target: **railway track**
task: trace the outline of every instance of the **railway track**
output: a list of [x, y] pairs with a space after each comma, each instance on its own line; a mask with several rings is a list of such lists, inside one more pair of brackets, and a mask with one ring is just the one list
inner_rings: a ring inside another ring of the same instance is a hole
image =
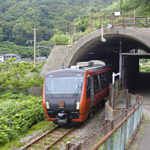
[[75, 128], [62, 128], [59, 126], [57, 126], [51, 130], [48, 131], [41, 136], [36, 139], [30, 143], [21, 148], [20, 150], [35, 150], [33, 149], [39, 150], [37, 149], [42, 150], [40, 149], [45, 150], [49, 150], [55, 146], [56, 146], [68, 135], [72, 132], [73, 132]]

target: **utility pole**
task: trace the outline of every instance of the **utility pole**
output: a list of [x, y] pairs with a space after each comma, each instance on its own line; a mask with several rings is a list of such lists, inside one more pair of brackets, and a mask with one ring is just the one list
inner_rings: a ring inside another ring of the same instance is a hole
[[122, 8], [122, 0], [120, 0], [120, 12]]
[[34, 28], [34, 65], [36, 65], [36, 28]]

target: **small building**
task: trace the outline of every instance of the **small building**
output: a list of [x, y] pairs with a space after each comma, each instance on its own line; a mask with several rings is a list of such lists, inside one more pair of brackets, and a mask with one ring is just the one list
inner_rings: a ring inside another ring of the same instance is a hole
[[3, 63], [3, 62], [9, 60], [7, 59], [11, 58], [21, 59], [21, 57], [15, 54], [0, 54], [0, 62]]
[[1, 63], [4, 62], [4, 55], [2, 54], [0, 54], [0, 61]]

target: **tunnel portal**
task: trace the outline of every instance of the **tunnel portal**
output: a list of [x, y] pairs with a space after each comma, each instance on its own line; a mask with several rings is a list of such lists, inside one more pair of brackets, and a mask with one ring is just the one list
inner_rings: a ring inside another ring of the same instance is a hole
[[[150, 43], [147, 38], [146, 38], [141, 34], [128, 30], [122, 32], [118, 30], [114, 31], [116, 32], [105, 32], [104, 38], [106, 39], [106, 42], [102, 42], [100, 33], [94, 33], [98, 35], [94, 37], [91, 33], [86, 37], [82, 39], [77, 43], [73, 49], [72, 53], [69, 53], [65, 60], [65, 63], [66, 67], [69, 67], [76, 64], [78, 62], [93, 60], [99, 60], [103, 61], [107, 64], [111, 64], [115, 73], [121, 72], [122, 82], [123, 80], [122, 84], [123, 88], [127, 88], [131, 92], [138, 92], [145, 87], [150, 87], [150, 75], [149, 73], [145, 74], [141, 74], [139, 70], [139, 59], [144, 58], [150, 58]], [[119, 65], [121, 65], [120, 68], [122, 69], [119, 69]]]

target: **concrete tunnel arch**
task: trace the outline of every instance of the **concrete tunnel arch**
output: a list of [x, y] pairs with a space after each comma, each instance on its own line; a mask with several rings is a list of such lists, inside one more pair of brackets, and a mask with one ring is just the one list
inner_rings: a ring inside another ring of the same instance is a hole
[[108, 30], [104, 31], [104, 36], [107, 41], [106, 42], [106, 43], [101, 42], [101, 31], [99, 30], [97, 30], [85, 36], [71, 49], [70, 49], [68, 54], [65, 58], [64, 65], [65, 68], [71, 67], [69, 66], [74, 65], [79, 61], [87, 61], [91, 59], [98, 59], [106, 61], [110, 63], [113, 63], [117, 65], [115, 61], [119, 59], [119, 55], [118, 55], [120, 47], [120, 39], [122, 42], [122, 52], [124, 53], [128, 52], [132, 49], [141, 49], [148, 53], [150, 52], [150, 35], [149, 37], [144, 34], [142, 30], [131, 28], [126, 29], [120, 28], [115, 28]]
[[110, 30], [106, 30], [104, 33], [104, 38], [106, 39], [106, 43], [101, 42], [101, 31], [99, 30], [95, 31], [84, 37], [71, 49], [70, 50], [68, 54], [65, 58], [64, 64], [64, 68], [67, 68], [73, 65], [76, 65], [77, 62], [92, 60], [101, 60], [107, 63], [112, 65], [114, 73], [115, 72], [119, 72], [119, 53], [120, 49], [122, 49], [122, 53], [127, 54], [127, 53], [132, 54], [131, 51], [132, 49], [134, 52], [139, 49], [144, 51], [144, 55], [142, 54], [135, 56], [125, 56], [126, 60], [125, 64], [124, 65], [123, 71], [121, 70], [123, 81], [123, 88], [127, 88], [130, 92], [137, 91], [138, 88], [139, 92], [142, 84], [143, 89], [147, 89], [147, 86], [150, 90], [149, 86], [150, 84], [150, 74], [148, 74], [144, 75], [140, 73], [139, 68], [139, 59], [142, 58], [150, 58], [150, 36], [147, 36], [142, 30], [133, 28], [124, 29], [122, 28], [114, 28]]
[[[67, 46], [54, 46], [53, 50], [52, 50], [42, 71], [41, 74], [43, 76], [48, 72], [59, 69], [71, 67], [69, 66], [74, 65], [78, 62], [92, 60], [101, 60], [113, 66], [114, 72], [118, 72], [119, 70], [119, 58], [120, 42], [121, 40], [122, 53], [126, 54], [130, 54], [129, 52], [139, 49], [144, 51], [146, 53], [141, 55], [138, 52], [136, 56], [125, 56], [125, 58], [127, 57], [124, 68], [124, 82], [125, 88], [132, 89], [132, 85], [136, 84], [135, 85], [137, 86], [137, 81], [142, 81], [143, 83], [144, 79], [148, 86], [150, 85], [150, 73], [147, 77], [141, 76], [139, 78], [139, 59], [142, 58], [150, 58], [150, 28], [118, 28], [118, 27], [107, 30], [104, 31], [104, 38], [107, 40], [106, 43], [101, 42], [101, 31], [97, 30], [81, 38], [73, 47]], [[149, 82], [147, 82], [147, 79], [149, 79]], [[137, 53], [130, 53], [132, 54], [136, 54]]]

